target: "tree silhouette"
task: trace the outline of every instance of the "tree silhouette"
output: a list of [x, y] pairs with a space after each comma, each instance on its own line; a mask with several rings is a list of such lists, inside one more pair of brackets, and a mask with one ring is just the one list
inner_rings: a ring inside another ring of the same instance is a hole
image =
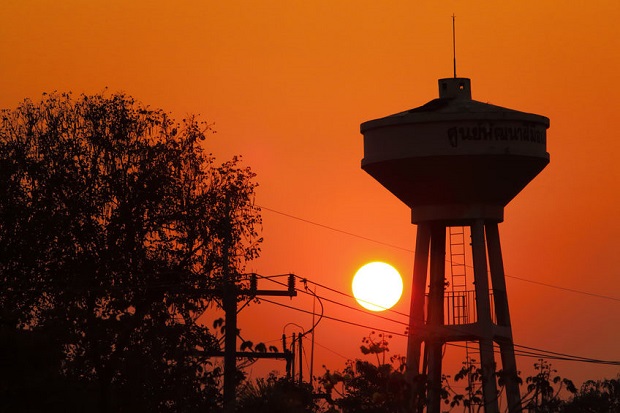
[[319, 410], [312, 393], [312, 386], [308, 383], [300, 383], [290, 378], [282, 377], [278, 377], [272, 373], [266, 378], [260, 378], [253, 382], [251, 381], [245, 382], [241, 388], [238, 398], [236, 412], [239, 413], [311, 413]]
[[405, 370], [406, 364], [404, 358], [397, 355], [391, 356], [386, 361], [386, 355], [389, 351], [389, 343], [383, 333], [379, 334], [372, 332], [364, 338], [360, 347], [363, 354], [367, 356], [375, 356], [377, 364], [359, 359], [347, 361], [345, 368], [341, 371], [327, 371], [319, 380], [321, 386], [327, 397], [328, 403], [346, 413], [366, 412], [371, 413], [398, 413], [410, 411], [409, 406], [411, 395], [411, 387], [405, 378]]
[[[210, 127], [191, 116], [178, 123], [162, 111], [143, 106], [124, 94], [90, 96], [53, 93], [37, 103], [26, 100], [15, 109], [1, 111], [0, 138], [0, 318], [4, 332], [34, 331], [62, 355], [57, 373], [66, 380], [80, 384], [93, 404], [86, 410], [115, 411], [203, 411], [219, 404], [220, 371], [212, 366], [206, 354], [219, 344], [199, 319], [220, 287], [223, 267], [241, 274], [244, 262], [258, 256], [260, 215], [253, 203], [254, 173], [240, 166], [237, 157], [220, 165], [201, 148]], [[20, 400], [3, 399], [4, 407]]]
[[[365, 412], [370, 413], [397, 413], [410, 411], [411, 394], [412, 388], [411, 383], [406, 379], [405, 360], [398, 356], [391, 356], [386, 362], [386, 354], [389, 350], [388, 337], [372, 332], [369, 336], [364, 338], [361, 348], [363, 355], [373, 357], [377, 363], [359, 359], [347, 361], [344, 370], [329, 370], [318, 380], [321, 386], [320, 391], [316, 396], [326, 398], [329, 409], [323, 410], [329, 412], [341, 411], [345, 413]], [[521, 399], [523, 411], [534, 413], [600, 413], [620, 412], [620, 376], [614, 379], [596, 380], [588, 380], [578, 390], [570, 379], [561, 377], [548, 361], [540, 359], [534, 365], [535, 373], [526, 378], [524, 384], [518, 376], [518, 381], [525, 385], [525, 393]], [[467, 358], [463, 363], [463, 367], [453, 376], [443, 375], [443, 387], [440, 394], [446, 411], [480, 412], [485, 410], [482, 389], [482, 370], [475, 360]], [[497, 397], [502, 397], [507, 375], [501, 370], [495, 373], [499, 388]], [[465, 392], [453, 384], [466, 380]], [[426, 376], [420, 375], [411, 379], [425, 382]], [[426, 400], [421, 400], [421, 407], [426, 406]], [[506, 405], [501, 411], [509, 411]]]
[[572, 394], [578, 392], [571, 380], [557, 376], [557, 370], [553, 369], [550, 363], [543, 359], [539, 359], [534, 365], [536, 373], [532, 376], [526, 378], [527, 392], [523, 399], [524, 406], [534, 413], [539, 413], [558, 412], [565, 402], [560, 398], [560, 394], [564, 388]]
[[620, 374], [615, 379], [593, 380], [586, 380], [573, 398], [566, 403], [562, 411], [565, 413], [595, 413], [620, 412]]

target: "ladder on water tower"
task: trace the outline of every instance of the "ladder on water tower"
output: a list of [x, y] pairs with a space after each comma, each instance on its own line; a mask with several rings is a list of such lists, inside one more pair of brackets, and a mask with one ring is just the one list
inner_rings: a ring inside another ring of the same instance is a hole
[[464, 227], [449, 227], [450, 256], [451, 278], [451, 286], [454, 291], [465, 291], [467, 287], [466, 267], [465, 258], [465, 231]]
[[[474, 321], [469, 319], [468, 296], [466, 253], [465, 236], [465, 227], [449, 227], [449, 234], [448, 238], [449, 242], [451, 285], [451, 310], [452, 322], [455, 324], [467, 324]], [[468, 384], [467, 388], [469, 400], [474, 400], [473, 374], [476, 369], [474, 366], [481, 366], [470, 356], [470, 341], [465, 341], [465, 367], [467, 371], [467, 376]], [[474, 401], [467, 406], [467, 411], [471, 413], [476, 404], [479, 408], [481, 402]]]
[[452, 292], [450, 305], [451, 309], [452, 321], [455, 324], [464, 324], [468, 323], [468, 311], [466, 303], [467, 299], [467, 277], [465, 247], [465, 227], [449, 227], [449, 233], [450, 271], [451, 278], [450, 283]]

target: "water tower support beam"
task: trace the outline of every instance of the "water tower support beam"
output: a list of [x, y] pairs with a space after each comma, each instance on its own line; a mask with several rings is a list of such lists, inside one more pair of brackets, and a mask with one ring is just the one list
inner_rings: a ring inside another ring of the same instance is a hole
[[486, 227], [487, 245], [489, 257], [489, 264], [493, 289], [496, 316], [498, 325], [503, 326], [510, 327], [510, 320], [503, 262], [500, 243], [498, 227], [497, 223], [487, 223]]
[[424, 339], [422, 331], [423, 331], [425, 322], [424, 316], [425, 312], [424, 307], [425, 303], [426, 287], [428, 272], [429, 248], [431, 236], [431, 229], [429, 223], [422, 223], [417, 227], [412, 288], [412, 297], [410, 307], [410, 316], [408, 332], [407, 361], [407, 372], [413, 387], [412, 400], [413, 411], [416, 411], [419, 401], [419, 396], [424, 390], [424, 383], [419, 379], [424, 369], [421, 365], [421, 346]]
[[482, 384], [485, 409], [485, 413], [498, 413], [499, 409], [498, 404], [498, 396], [495, 373], [496, 369], [494, 354], [493, 336], [494, 332], [494, 327], [491, 316], [491, 312], [489, 292], [489, 282], [487, 268], [487, 248], [485, 238], [485, 223], [483, 219], [478, 219], [471, 225], [472, 243], [472, 255], [474, 270], [474, 278], [476, 297], [476, 302], [478, 321], [481, 333], [479, 340], [482, 375]]
[[496, 338], [500, 348], [501, 357], [504, 376], [509, 413], [522, 413], [521, 400], [513, 342], [510, 325], [511, 326], [503, 262], [498, 227], [497, 223], [486, 223], [486, 229], [489, 259], [495, 306], [495, 311], [498, 325], [508, 327], [509, 336], [501, 337]]
[[[444, 324], [444, 306], [446, 243], [446, 229], [445, 225], [434, 223], [431, 228], [430, 284], [429, 291], [428, 309], [427, 312], [428, 316], [427, 324], [433, 326], [440, 326]], [[428, 397], [428, 413], [440, 413], [441, 401], [440, 397], [442, 384], [442, 360], [444, 340], [441, 334], [434, 332], [428, 336], [426, 343], [429, 345], [428, 362], [428, 378], [429, 382]]]

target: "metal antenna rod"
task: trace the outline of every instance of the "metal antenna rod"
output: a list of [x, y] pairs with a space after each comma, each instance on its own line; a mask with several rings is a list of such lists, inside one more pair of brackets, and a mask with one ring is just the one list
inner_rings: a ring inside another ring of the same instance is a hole
[[452, 24], [453, 44], [453, 66], [454, 78], [457, 78], [456, 63], [456, 52], [455, 33], [455, 16], [453, 13], [452, 18]]

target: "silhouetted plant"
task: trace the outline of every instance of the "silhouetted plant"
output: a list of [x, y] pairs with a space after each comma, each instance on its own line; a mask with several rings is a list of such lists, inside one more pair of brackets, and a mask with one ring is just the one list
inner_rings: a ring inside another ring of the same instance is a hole
[[376, 339], [373, 331], [369, 336], [363, 339], [362, 352], [366, 355], [374, 355], [378, 361], [376, 365], [368, 361], [357, 359], [355, 361], [349, 360], [342, 372], [326, 370], [326, 373], [318, 379], [330, 404], [340, 409], [345, 413], [367, 412], [372, 413], [393, 413], [409, 411], [408, 406], [411, 394], [411, 387], [405, 378], [405, 359], [397, 355], [391, 356], [386, 363], [385, 355], [389, 350], [387, 339], [383, 334], [378, 334]]
[[253, 205], [254, 173], [240, 166], [237, 157], [220, 165], [201, 147], [211, 127], [190, 116], [177, 123], [164, 112], [147, 107], [122, 94], [73, 97], [69, 94], [53, 94], [44, 96], [38, 104], [27, 99], [14, 110], [2, 110], [0, 117], [0, 317], [6, 329], [40, 331], [62, 354], [59, 373], [68, 380], [96, 388], [97, 403], [101, 411], [194, 411], [214, 408], [218, 404], [220, 371], [211, 365], [207, 353], [219, 347], [213, 335], [198, 319], [220, 286], [221, 273], [225, 264], [240, 274], [244, 263], [259, 253], [257, 227], [261, 224], [258, 209]]
[[[421, 390], [416, 408], [422, 412], [426, 406], [425, 392], [428, 388], [427, 377], [422, 374], [406, 379], [406, 359], [396, 356], [389, 357], [389, 363], [384, 363], [384, 356], [389, 350], [387, 337], [373, 333], [364, 338], [361, 350], [364, 355], [374, 357], [377, 361], [376, 365], [368, 361], [358, 359], [348, 361], [342, 371], [326, 369], [326, 373], [319, 379], [323, 393], [332, 409], [328, 412], [340, 411], [344, 413], [357, 412], [370, 412], [377, 413], [410, 411], [412, 387], [417, 387]], [[620, 374], [616, 379], [592, 380], [586, 381], [578, 391], [571, 380], [561, 377], [548, 361], [541, 359], [534, 364], [535, 373], [525, 379], [524, 394], [521, 401], [524, 413], [603, 413], [620, 412]], [[484, 400], [482, 386], [483, 372], [476, 360], [467, 358], [460, 369], [454, 376], [442, 375], [442, 388], [439, 394], [446, 408], [452, 411], [462, 411], [467, 413], [484, 411]], [[500, 398], [500, 411], [507, 412], [508, 406], [501, 407], [501, 400], [507, 378], [506, 373], [500, 370], [495, 373], [498, 387], [496, 397]], [[457, 389], [451, 382], [466, 382], [463, 392]], [[517, 377], [512, 379], [523, 385], [523, 381], [517, 372]]]
[[272, 373], [266, 378], [260, 378], [253, 382], [247, 382], [240, 389], [236, 411], [240, 413], [308, 413], [318, 411], [318, 406], [315, 402], [311, 385], [308, 383], [299, 383], [289, 378], [279, 377]]
[[442, 377], [444, 392], [444, 402], [452, 408], [463, 405], [463, 412], [481, 411], [483, 404], [482, 379], [482, 370], [477, 364], [475, 359], [467, 358], [463, 363], [461, 370], [454, 375], [454, 382], [465, 381], [467, 384], [464, 389], [466, 393], [462, 394], [454, 390], [450, 383], [450, 376], [445, 375]]
[[534, 366], [536, 374], [526, 378], [526, 385], [527, 392], [523, 398], [523, 405], [532, 413], [539, 413], [558, 412], [564, 403], [560, 396], [563, 388], [574, 394], [577, 390], [571, 380], [563, 378], [556, 374], [558, 370], [552, 369], [551, 364], [544, 359], [540, 359]]
[[615, 379], [593, 380], [589, 380], [585, 382], [569, 401], [566, 402], [562, 410], [563, 413], [597, 413], [620, 412], [620, 374]]
[[[462, 364], [462, 368], [454, 375], [453, 379], [455, 383], [460, 382], [466, 383], [463, 393], [456, 391], [450, 382], [452, 377], [445, 374], [442, 378], [444, 391], [442, 394], [445, 404], [449, 404], [451, 408], [462, 407], [462, 412], [478, 412], [483, 411], [484, 407], [483, 380], [483, 370], [475, 359], [468, 357]], [[496, 381], [498, 389], [496, 394], [490, 397], [501, 398], [504, 392], [507, 374], [503, 369], [495, 372], [493, 376]], [[517, 372], [516, 380], [519, 384], [523, 383]]]
[[[525, 393], [522, 397], [522, 405], [525, 411], [533, 413], [563, 412], [567, 401], [559, 397], [564, 389], [573, 395], [577, 390], [571, 380], [560, 377], [546, 360], [541, 359], [533, 365], [537, 373], [526, 378], [526, 384]], [[454, 377], [455, 382], [467, 380], [464, 394], [454, 390], [450, 383], [450, 376], [444, 376], [444, 389], [448, 391], [449, 396], [443, 400], [452, 408], [462, 406], [464, 412], [476, 412], [483, 411], [484, 403], [482, 388], [482, 369], [477, 365], [475, 360], [465, 360], [462, 368]], [[502, 397], [505, 385], [505, 373], [501, 370], [495, 373], [498, 386], [498, 392], [496, 397]], [[517, 376], [517, 381], [522, 384], [521, 378]]]

